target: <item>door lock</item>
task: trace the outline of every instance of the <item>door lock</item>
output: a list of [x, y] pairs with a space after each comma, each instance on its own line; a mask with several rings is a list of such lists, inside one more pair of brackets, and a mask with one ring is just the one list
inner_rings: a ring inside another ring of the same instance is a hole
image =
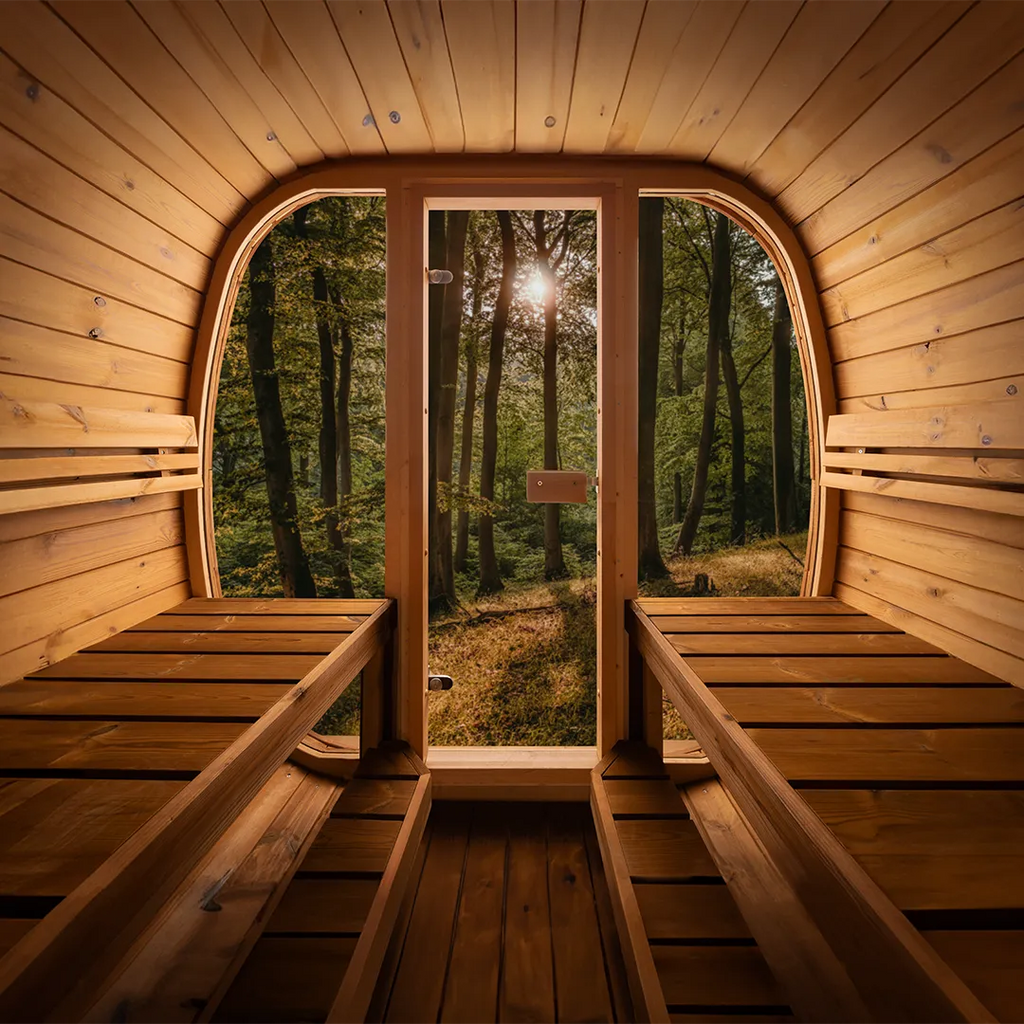
[[453, 686], [453, 679], [449, 675], [439, 674], [428, 674], [427, 687], [428, 691], [437, 691], [450, 690]]

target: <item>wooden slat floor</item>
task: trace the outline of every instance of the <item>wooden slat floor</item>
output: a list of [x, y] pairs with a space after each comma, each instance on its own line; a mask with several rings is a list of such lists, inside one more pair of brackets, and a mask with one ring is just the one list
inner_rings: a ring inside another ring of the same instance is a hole
[[807, 598], [797, 602], [768, 599], [649, 599], [640, 605], [710, 689], [900, 909], [904, 911], [996, 1016], [1005, 1021], [1024, 1020], [1024, 692], [832, 598]]
[[117, 848], [356, 628], [380, 602], [333, 600], [192, 599], [43, 670], [0, 687], [0, 955], [104, 862]]
[[586, 804], [436, 802], [421, 849], [421, 863], [399, 922], [369, 1019], [391, 1022], [620, 1021], [632, 1019], [625, 975], [591, 814]]

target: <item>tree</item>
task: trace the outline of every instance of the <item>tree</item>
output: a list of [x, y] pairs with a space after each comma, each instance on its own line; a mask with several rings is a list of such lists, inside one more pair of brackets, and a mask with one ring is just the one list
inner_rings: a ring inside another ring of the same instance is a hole
[[250, 305], [246, 328], [246, 346], [264, 457], [265, 475], [273, 539], [278, 560], [282, 588], [286, 597], [316, 597], [316, 589], [302, 543], [294, 484], [290, 443], [281, 403], [280, 386], [275, 364], [274, 341], [276, 281], [271, 236], [267, 235], [254, 252], [249, 265]]
[[660, 197], [641, 198], [639, 210], [639, 392], [638, 455], [639, 524], [639, 574], [641, 579], [666, 576], [667, 572], [660, 551], [657, 521], [655, 474], [655, 435], [661, 322], [664, 293], [664, 265], [663, 242], [664, 199]]
[[[339, 379], [332, 325], [332, 306], [324, 267], [314, 258], [311, 274], [313, 307], [320, 354], [319, 372], [320, 426], [318, 436], [318, 449], [320, 468], [320, 494], [324, 509], [324, 521], [328, 542], [333, 553], [334, 573], [339, 597], [353, 597], [349, 548], [339, 513], [339, 482], [342, 461], [347, 465], [347, 487], [342, 487], [341, 494], [348, 495], [351, 491], [350, 428], [348, 418], [348, 391], [350, 386], [352, 353], [351, 338], [343, 324], [342, 332], [348, 340], [347, 365], [342, 371], [344, 383]], [[309, 205], [298, 208], [293, 217], [297, 237], [308, 241], [307, 218]], [[339, 443], [344, 436], [344, 456], [339, 455]], [[342, 391], [346, 397], [342, 406]]]
[[[673, 393], [676, 398], [681, 398], [684, 394], [684, 359], [686, 344], [686, 307], [684, 294], [681, 302], [678, 329], [673, 348]], [[673, 475], [673, 513], [672, 522], [676, 524], [682, 523], [683, 515], [682, 488], [682, 473], [677, 469]]]
[[468, 210], [448, 212], [446, 267], [453, 275], [453, 281], [446, 286], [441, 320], [437, 441], [438, 532], [437, 537], [441, 590], [437, 604], [453, 606], [458, 602], [455, 590], [452, 542], [452, 515], [453, 495], [452, 486], [456, 393], [458, 378], [459, 344], [463, 312], [464, 292], [465, 246], [468, 222]]
[[454, 564], [455, 572], [465, 572], [469, 539], [469, 511], [464, 499], [468, 497], [471, 479], [478, 368], [477, 361], [477, 333], [482, 308], [485, 255], [478, 236], [473, 236], [473, 254], [472, 315], [470, 329], [465, 340], [466, 370], [466, 385], [463, 412], [461, 446], [459, 469], [459, 490], [460, 504], [458, 514]]
[[487, 377], [485, 382], [482, 433], [481, 478], [480, 489], [482, 499], [489, 503], [488, 511], [481, 514], [479, 520], [479, 552], [480, 574], [478, 593], [482, 595], [499, 591], [503, 588], [496, 557], [494, 542], [494, 519], [490, 507], [494, 500], [498, 442], [497, 411], [503, 364], [505, 339], [517, 266], [515, 238], [510, 211], [497, 211], [502, 247], [501, 277], [490, 334]]
[[791, 379], [791, 354], [792, 322], [790, 310], [781, 281], [776, 275], [775, 281], [772, 335], [772, 398], [771, 402], [773, 483], [776, 534], [787, 533], [796, 528], [797, 506], [793, 447]]
[[675, 549], [688, 556], [691, 552], [704, 507], [715, 431], [719, 375], [719, 355], [723, 339], [727, 335], [731, 296], [730, 222], [724, 214], [718, 213], [715, 224], [710, 279], [707, 351], [702, 420], [692, 486], [686, 512], [678, 534]]
[[730, 325], [722, 334], [720, 350], [723, 377], [728, 403], [731, 432], [731, 502], [731, 521], [730, 540], [731, 544], [744, 545], [746, 540], [746, 482], [744, 417], [740, 382], [738, 378], [733, 349], [734, 326]]
[[[534, 211], [534, 232], [537, 267], [543, 286], [544, 332], [543, 359], [543, 428], [544, 470], [559, 470], [558, 444], [557, 329], [558, 318], [557, 297], [557, 272], [567, 254], [573, 213], [568, 211], [563, 212], [561, 223], [549, 245], [545, 211]], [[560, 505], [553, 503], [544, 505], [545, 578], [549, 580], [565, 577], [566, 573], [560, 530]]]
[[[351, 424], [350, 410], [353, 369], [354, 346], [345, 304], [338, 290], [334, 287], [330, 293], [334, 309], [338, 347], [337, 370], [337, 384], [335, 397], [336, 453], [336, 468], [339, 498], [342, 503], [351, 497], [353, 486]], [[336, 575], [339, 597], [355, 597], [351, 577], [349, 528], [346, 519], [342, 523], [339, 532], [340, 545]]]

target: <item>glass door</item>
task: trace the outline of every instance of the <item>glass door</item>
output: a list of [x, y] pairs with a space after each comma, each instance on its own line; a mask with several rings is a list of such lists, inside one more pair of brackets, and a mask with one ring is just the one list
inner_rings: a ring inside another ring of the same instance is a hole
[[428, 352], [428, 655], [433, 687], [428, 703], [428, 735], [431, 746], [594, 746], [597, 732], [597, 505], [594, 480], [597, 474], [598, 231], [595, 209], [490, 209], [431, 209], [426, 231], [430, 281], [427, 292]]

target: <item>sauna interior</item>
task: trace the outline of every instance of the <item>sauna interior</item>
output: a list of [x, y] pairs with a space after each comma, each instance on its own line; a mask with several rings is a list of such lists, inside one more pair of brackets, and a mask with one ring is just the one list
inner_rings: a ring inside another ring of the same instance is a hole
[[[5, 1021], [1024, 1021], [1024, 3], [1005, 0], [10, 0], [0, 6], [0, 1015]], [[427, 742], [427, 328], [430, 210], [595, 210], [598, 226], [597, 512], [597, 743], [590, 747], [431, 748]], [[211, 506], [211, 445], [224, 340], [242, 273], [263, 237], [303, 205], [332, 194], [386, 197], [386, 441], [384, 598], [241, 598], [222, 595]], [[725, 215], [764, 245], [786, 290], [807, 398], [812, 506], [801, 594], [793, 597], [637, 597], [638, 215], [642, 196], [687, 197]], [[362, 695], [359, 735], [345, 744], [313, 728], [350, 684]], [[663, 697], [670, 701], [694, 738], [663, 741]]]

